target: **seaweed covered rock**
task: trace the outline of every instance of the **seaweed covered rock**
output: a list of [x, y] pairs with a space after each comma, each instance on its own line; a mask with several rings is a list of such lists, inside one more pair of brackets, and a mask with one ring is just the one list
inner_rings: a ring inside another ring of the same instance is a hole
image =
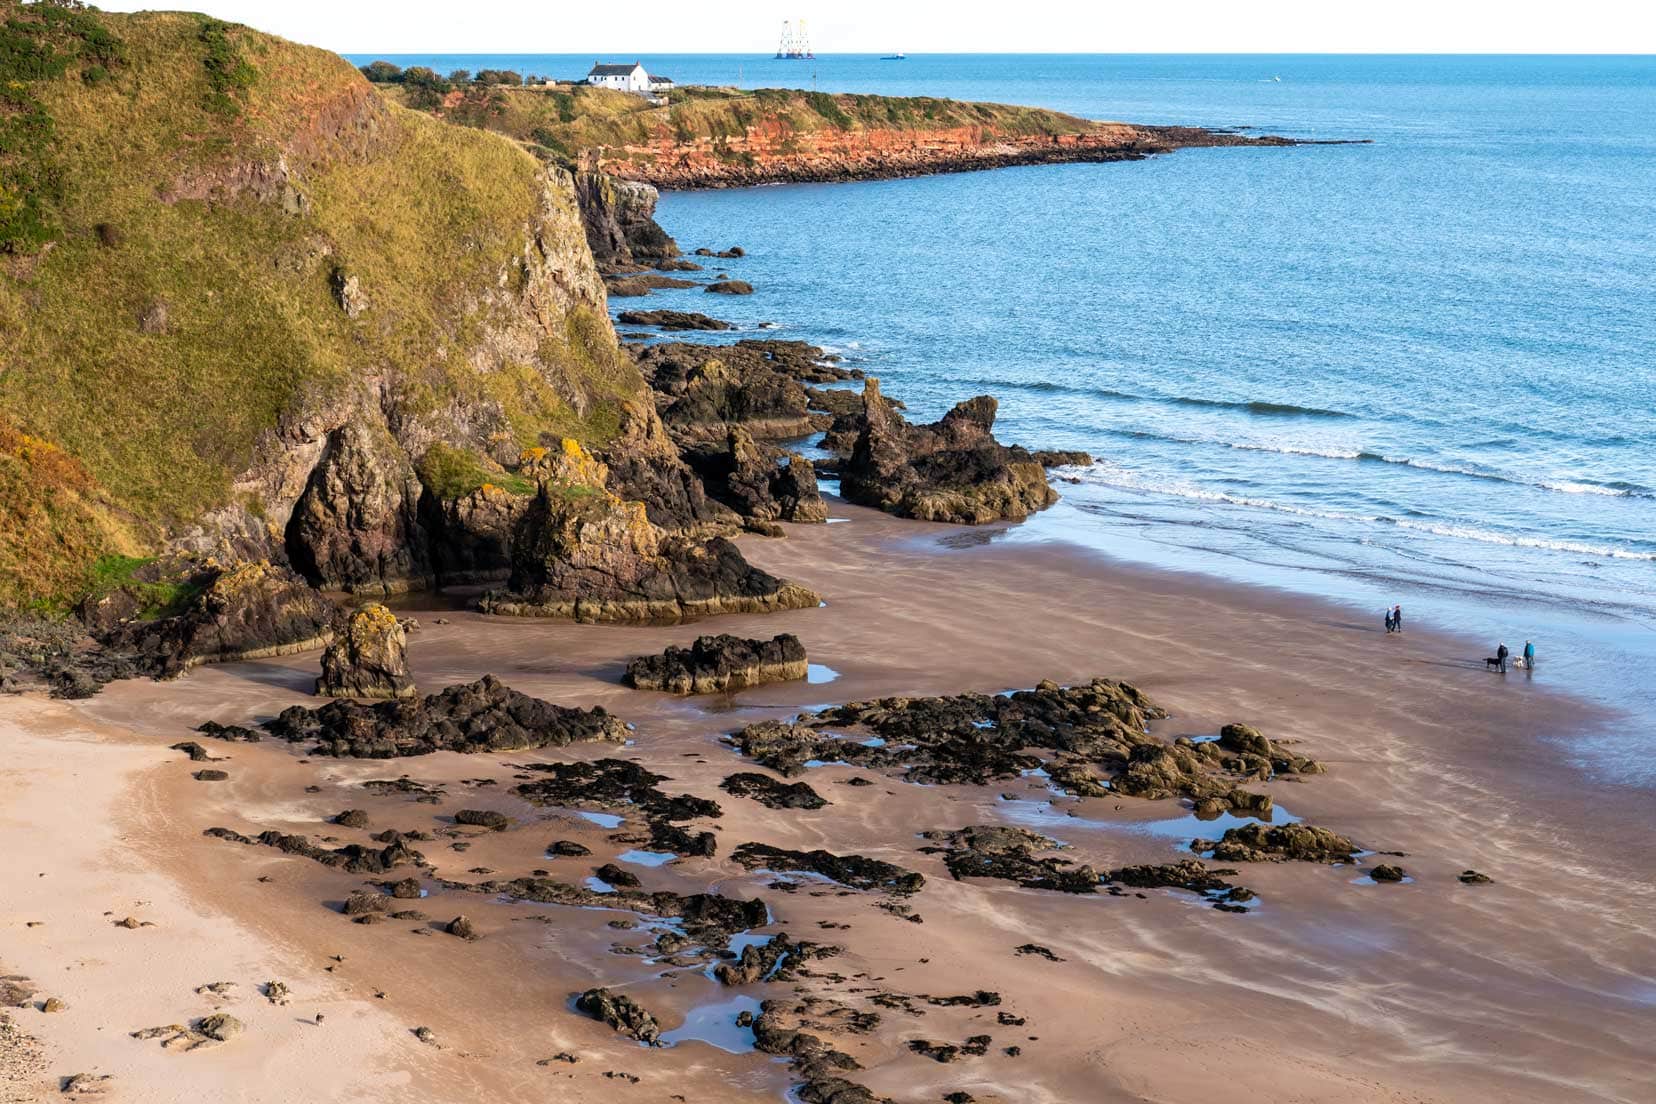
[[1321, 863], [1347, 863], [1353, 861], [1360, 847], [1349, 839], [1324, 828], [1302, 823], [1278, 825], [1253, 823], [1228, 829], [1219, 841], [1193, 840], [1190, 848], [1197, 853], [1210, 853], [1213, 860], [1225, 862], [1266, 862], [1301, 861]]
[[642, 815], [650, 832], [643, 842], [680, 854], [711, 856], [716, 846], [712, 832], [691, 833], [679, 824], [696, 818], [719, 818], [723, 812], [717, 802], [687, 794], [669, 795], [658, 784], [669, 779], [630, 761], [606, 758], [593, 761], [527, 764], [525, 768], [543, 777], [514, 786], [513, 793], [535, 804], [577, 807], [619, 808]]
[[809, 960], [827, 957], [840, 953], [841, 948], [794, 940], [784, 931], [763, 942], [744, 946], [736, 961], [718, 964], [713, 974], [720, 983], [729, 986], [747, 985], [762, 981], [790, 980], [794, 977], [798, 967]]
[[370, 603], [340, 618], [335, 626], [333, 639], [324, 651], [316, 692], [323, 696], [369, 698], [400, 698], [413, 696], [417, 691], [407, 669], [405, 629], [394, 614], [382, 604]]
[[643, 504], [619, 500], [606, 486], [608, 469], [572, 440], [565, 440], [558, 456], [551, 459], [536, 498], [520, 524], [513, 546], [513, 567], [507, 590], [486, 593], [479, 606], [486, 612], [522, 616], [565, 617], [587, 622], [664, 621], [718, 613], [755, 613], [817, 606], [821, 599], [803, 587], [783, 581], [747, 563], [733, 543], [719, 536], [704, 541], [666, 534], [649, 521]]
[[1004, 519], [1019, 520], [1058, 501], [1047, 481], [1044, 469], [1022, 447], [1001, 445], [991, 434], [998, 403], [990, 396], [980, 396], [957, 405], [935, 424], [919, 426], [909, 424], [881, 398], [877, 380], [870, 378], [865, 383], [862, 425], [851, 454], [842, 469], [842, 494], [849, 500], [901, 516], [931, 521], [978, 524]]
[[662, 654], [635, 658], [628, 664], [623, 681], [634, 688], [686, 695], [724, 692], [767, 683], [805, 678], [808, 666], [805, 648], [794, 634], [780, 634], [767, 641], [722, 634], [699, 636], [689, 648], [670, 646]]
[[1006, 826], [976, 825], [949, 832], [927, 832], [926, 838], [946, 845], [923, 848], [929, 852], [942, 851], [945, 864], [955, 879], [974, 877], [1011, 881], [1025, 888], [1082, 894], [1095, 894], [1100, 883], [1100, 875], [1090, 866], [1042, 854], [1062, 847], [1057, 841], [1028, 830]]
[[770, 808], [816, 810], [830, 804], [807, 783], [785, 783], [756, 772], [739, 772], [726, 777], [721, 783], [721, 788], [732, 795], [750, 797]]
[[260, 727], [287, 741], [313, 743], [311, 754], [361, 758], [387, 758], [428, 754], [440, 750], [465, 752], [508, 751], [589, 741], [624, 742], [625, 724], [599, 706], [588, 710], [558, 706], [514, 691], [489, 674], [474, 683], [453, 686], [429, 696], [366, 704], [347, 700], [335, 701], [314, 709], [294, 705]]
[[336, 610], [333, 604], [291, 571], [262, 561], [206, 569], [187, 584], [192, 593], [179, 612], [153, 621], [124, 621], [107, 635], [104, 642], [107, 649], [129, 656], [142, 668], [161, 678], [175, 676], [202, 662], [224, 662], [288, 654], [322, 646], [328, 641]]
[[837, 855], [826, 850], [796, 851], [758, 843], [744, 843], [731, 854], [734, 860], [749, 869], [763, 868], [776, 872], [810, 872], [857, 889], [878, 890], [895, 895], [912, 895], [924, 886], [924, 876], [880, 860], [858, 855]]
[[819, 490], [814, 467], [803, 455], [756, 443], [744, 427], [732, 427], [723, 441], [704, 443], [686, 448], [684, 455], [690, 467], [700, 476], [708, 493], [744, 518], [766, 521], [825, 523], [829, 512]]
[[474, 884], [446, 883], [447, 888], [546, 904], [573, 907], [621, 908], [657, 918], [677, 920], [688, 938], [715, 949], [727, 948], [731, 936], [765, 925], [770, 919], [767, 907], [761, 899], [741, 899], [706, 893], [682, 895], [668, 891], [647, 892], [621, 887], [605, 894], [583, 885], [573, 885], [541, 876], [503, 881], [488, 881]]
[[[424, 855], [410, 848], [399, 836], [378, 849], [359, 844], [351, 844], [335, 849], [327, 849], [311, 843], [307, 836], [266, 830], [254, 838], [224, 827], [214, 827], [203, 831], [206, 836], [240, 844], [271, 847], [284, 853], [303, 857], [349, 873], [385, 874], [404, 864], [425, 865]], [[370, 894], [377, 899], [386, 900], [380, 894]]]
[[593, 988], [584, 992], [577, 998], [576, 1008], [624, 1034], [650, 1046], [660, 1045], [660, 1027], [653, 1015], [627, 995], [615, 993], [606, 988]]

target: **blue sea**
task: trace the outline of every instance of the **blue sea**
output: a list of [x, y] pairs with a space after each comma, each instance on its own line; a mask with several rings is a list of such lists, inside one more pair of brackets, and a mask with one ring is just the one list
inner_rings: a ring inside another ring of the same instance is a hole
[[[1384, 56], [969, 56], [863, 58], [644, 57], [647, 67], [682, 82], [782, 86], [1027, 103], [1101, 119], [1243, 128], [1310, 138], [1373, 140], [1371, 145], [1189, 150], [1139, 163], [1034, 167], [897, 181], [667, 194], [658, 219], [685, 247], [743, 245], [750, 254], [723, 269], [757, 286], [752, 298], [719, 297], [714, 315], [833, 348], [927, 420], [979, 392], [1000, 398], [1002, 440], [1092, 451], [1096, 465], [1062, 472], [1064, 503], [1002, 539], [1080, 541], [1118, 557], [1333, 598], [1380, 623], [1382, 606], [1401, 602], [1412, 626], [1446, 627], [1488, 642], [1467, 659], [1536, 640], [1539, 678], [1656, 717], [1656, 58]], [[1646, 720], [1574, 746], [1583, 761], [1616, 779], [1656, 786], [1656, 729]], [[580, 77], [591, 57], [390, 58], [445, 70], [488, 66]], [[710, 308], [700, 291], [659, 293], [651, 305]]]

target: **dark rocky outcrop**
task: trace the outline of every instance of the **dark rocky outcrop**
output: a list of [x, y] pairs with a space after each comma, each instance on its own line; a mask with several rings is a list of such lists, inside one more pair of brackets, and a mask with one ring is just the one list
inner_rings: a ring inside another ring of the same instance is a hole
[[628, 664], [623, 681], [635, 688], [684, 695], [726, 692], [767, 683], [805, 678], [808, 666], [805, 648], [794, 634], [780, 634], [767, 641], [722, 634], [698, 637], [689, 648], [670, 646], [662, 654], [635, 658]]
[[739, 845], [732, 854], [733, 860], [750, 869], [763, 868], [776, 872], [806, 872], [818, 874], [833, 881], [861, 890], [879, 890], [889, 894], [905, 896], [917, 893], [924, 885], [924, 876], [880, 860], [857, 855], [837, 855], [825, 850], [797, 851], [752, 842]]
[[178, 613], [153, 620], [122, 621], [104, 637], [105, 649], [129, 658], [136, 668], [159, 677], [174, 677], [203, 662], [224, 662], [289, 654], [322, 646], [329, 638], [336, 607], [292, 572], [266, 562], [250, 562], [224, 568], [211, 568], [199, 574], [188, 585], [193, 592]]
[[204, 830], [204, 835], [246, 845], [260, 845], [274, 848], [288, 854], [297, 855], [349, 873], [386, 874], [401, 865], [410, 864], [424, 866], [427, 862], [421, 853], [410, 848], [400, 837], [377, 849], [358, 844], [351, 844], [335, 849], [328, 849], [312, 844], [307, 836], [266, 830], [254, 838], [221, 826]]
[[653, 186], [592, 172], [580, 172], [574, 176], [575, 196], [594, 262], [604, 271], [624, 270], [641, 265], [655, 265], [670, 261], [680, 255], [678, 246], [653, 218], [660, 193]]
[[677, 919], [690, 939], [717, 950], [727, 948], [730, 936], [765, 925], [770, 918], [765, 903], [759, 899], [740, 899], [705, 893], [683, 895], [665, 891], [646, 892], [622, 887], [607, 893], [542, 877], [533, 877], [502, 881], [488, 881], [476, 884], [446, 883], [447, 888], [560, 906], [588, 908], [625, 909], [661, 919]]
[[942, 852], [946, 866], [955, 879], [974, 877], [1011, 881], [1025, 888], [1083, 894], [1097, 893], [1101, 876], [1090, 866], [1040, 854], [1062, 847], [1057, 841], [1028, 830], [1004, 826], [977, 825], [950, 832], [927, 832], [925, 838], [943, 843], [943, 847], [933, 846], [921, 849], [930, 852]]
[[664, 530], [692, 536], [717, 534], [733, 526], [737, 520], [731, 509], [708, 497], [701, 479], [682, 461], [678, 447], [669, 436], [652, 403], [631, 401], [621, 406], [619, 436], [598, 457], [608, 470], [607, 487], [621, 500], [642, 502], [649, 522]]
[[1109, 871], [1105, 879], [1110, 883], [1135, 888], [1176, 888], [1207, 896], [1221, 911], [1241, 911], [1240, 903], [1252, 900], [1254, 895], [1251, 891], [1224, 880], [1225, 876], [1234, 875], [1237, 871], [1225, 869], [1210, 869], [1194, 859], [1186, 859], [1176, 863], [1126, 866]]
[[513, 793], [537, 805], [623, 809], [642, 816], [650, 832], [646, 839], [651, 845], [680, 854], [712, 856], [716, 840], [711, 832], [690, 833], [678, 824], [697, 818], [719, 818], [723, 813], [717, 802], [687, 794], [669, 795], [658, 784], [669, 779], [629, 761], [606, 758], [593, 761], [526, 764], [525, 769], [543, 777], [514, 786]]
[[[1064, 687], [1046, 680], [1032, 690], [1000, 695], [967, 694], [933, 698], [891, 698], [838, 706], [802, 716], [792, 723], [760, 722], [738, 731], [731, 739], [748, 757], [786, 776], [802, 773], [807, 762], [840, 762], [865, 768], [902, 770], [905, 781], [984, 785], [1043, 768], [1053, 787], [1078, 797], [1121, 795], [1157, 799], [1186, 796], [1214, 815], [1225, 810], [1269, 818], [1273, 806], [1269, 795], [1241, 789], [1238, 782], [1278, 763], [1306, 773], [1322, 769], [1314, 761], [1286, 758], [1274, 747], [1271, 761], [1239, 755], [1212, 741], [1199, 743], [1182, 737], [1170, 744], [1147, 733], [1147, 722], [1166, 714], [1128, 684], [1099, 678], [1088, 684]], [[844, 738], [865, 733], [877, 740]]]
[[785, 783], [756, 772], [739, 772], [726, 777], [721, 784], [721, 788], [735, 796], [751, 797], [767, 807], [778, 809], [798, 809], [813, 810], [825, 807], [829, 802], [823, 798], [806, 782]]
[[1190, 848], [1197, 853], [1209, 853], [1216, 862], [1267, 862], [1300, 861], [1320, 863], [1351, 863], [1361, 848], [1349, 839], [1324, 828], [1302, 823], [1278, 825], [1252, 823], [1228, 829], [1219, 841], [1193, 840]]
[[805, 962], [838, 954], [842, 948], [794, 940], [784, 931], [763, 943], [746, 945], [735, 962], [721, 963], [714, 968], [714, 975], [721, 984], [735, 986], [752, 984], [762, 981], [791, 981]]
[[353, 420], [329, 434], [321, 456], [293, 510], [286, 529], [285, 546], [290, 561], [313, 585], [329, 589], [363, 593], [394, 593], [431, 582], [426, 539], [420, 520], [421, 485], [407, 457], [386, 432], [372, 429], [364, 422]]
[[626, 729], [620, 720], [599, 707], [583, 710], [554, 705], [510, 689], [490, 674], [474, 683], [454, 686], [425, 697], [365, 704], [347, 700], [334, 701], [315, 709], [293, 705], [260, 727], [281, 739], [312, 744], [311, 754], [363, 758], [386, 758], [427, 754], [439, 750], [466, 752], [507, 751], [591, 741], [623, 742]]
[[654, 395], [656, 406], [669, 432], [680, 442], [722, 439], [734, 425], [761, 439], [795, 437], [826, 428], [832, 419], [810, 411], [810, 398], [801, 380], [831, 370], [819, 364], [812, 355], [821, 351], [799, 343], [744, 340], [731, 345], [657, 344], [634, 349], [634, 356]]
[[671, 310], [635, 310], [620, 312], [616, 319], [622, 324], [654, 327], [671, 331], [719, 331], [736, 329], [732, 323], [716, 319], [700, 313]]
[[459, 825], [482, 827], [494, 831], [504, 831], [510, 826], [511, 820], [505, 814], [492, 810], [460, 809], [454, 815], [455, 823]]
[[716, 281], [707, 285], [705, 290], [709, 293], [736, 295], [751, 295], [754, 287], [747, 281], [733, 279]]
[[983, 395], [957, 405], [938, 422], [923, 426], [912, 426], [881, 400], [877, 379], [866, 380], [861, 430], [842, 471], [842, 493], [847, 499], [901, 516], [933, 521], [977, 524], [1004, 519], [1019, 520], [1057, 501], [1040, 465], [1021, 447], [1000, 445], [991, 434], [997, 406], [995, 399]]
[[653, 1015], [626, 995], [615, 993], [606, 988], [593, 988], [584, 992], [577, 998], [576, 1007], [581, 1011], [606, 1024], [621, 1033], [650, 1046], [662, 1045], [660, 1041], [661, 1030]]
[[750, 613], [813, 607], [821, 600], [806, 588], [784, 581], [748, 564], [732, 541], [719, 537], [701, 540], [665, 534], [650, 522], [642, 503], [622, 501], [606, 488], [608, 469], [573, 441], [567, 441], [520, 525], [513, 546], [513, 566], [507, 589], [488, 593], [479, 604], [485, 612], [522, 616], [565, 617], [581, 621], [665, 621], [719, 613]]
[[685, 289], [698, 286], [695, 281], [651, 273], [612, 276], [606, 279], [606, 289], [611, 298], [643, 297], [655, 289]]
[[819, 999], [806, 997], [803, 1001], [793, 1002], [771, 999], [763, 1002], [760, 1014], [753, 1023], [756, 1049], [763, 1053], [786, 1058], [795, 1074], [803, 1080], [791, 1093], [805, 1104], [893, 1104], [888, 1098], [880, 1097], [861, 1085], [846, 1079], [843, 1075], [863, 1068], [856, 1059], [825, 1041], [816, 1032], [830, 1030], [836, 1020], [850, 1031], [866, 1030], [874, 1025], [870, 1017], [834, 1017], [842, 1008], [831, 1009], [824, 1015]]
[[364, 698], [401, 698], [415, 696], [416, 688], [408, 673], [405, 628], [390, 610], [378, 603], [371, 603], [339, 618], [334, 627], [333, 639], [324, 651], [316, 692], [324, 696]]
[[1034, 450], [1031, 454], [1032, 458], [1044, 468], [1075, 466], [1090, 466], [1093, 462], [1093, 457], [1088, 452], [1077, 450]]
[[782, 521], [810, 523], [826, 522], [828, 515], [826, 503], [822, 500], [813, 465], [799, 453], [786, 453], [773, 446], [756, 443], [745, 428], [732, 426], [723, 442], [703, 442], [686, 448], [684, 455], [691, 468], [701, 477], [709, 494], [744, 518], [762, 522]]

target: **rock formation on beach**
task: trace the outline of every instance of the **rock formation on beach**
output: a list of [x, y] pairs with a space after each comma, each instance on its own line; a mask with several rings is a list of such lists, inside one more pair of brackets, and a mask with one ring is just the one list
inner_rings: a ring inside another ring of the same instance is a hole
[[997, 403], [987, 395], [958, 404], [935, 424], [913, 426], [881, 399], [877, 380], [870, 378], [865, 383], [861, 426], [849, 458], [841, 467], [841, 492], [848, 500], [920, 520], [976, 524], [1005, 519], [1019, 520], [1056, 502], [1057, 495], [1046, 482], [1044, 469], [1022, 447], [1002, 445], [991, 435]]
[[322, 673], [317, 682], [317, 694], [325, 696], [367, 698], [400, 698], [413, 696], [417, 691], [407, 669], [405, 630], [394, 614], [382, 604], [370, 603], [340, 618], [334, 629], [334, 637], [322, 655]]
[[753, 613], [813, 607], [821, 601], [813, 592], [748, 565], [732, 542], [722, 537], [699, 540], [669, 535], [650, 522], [643, 504], [623, 502], [606, 488], [608, 469], [573, 441], [566, 441], [541, 482], [539, 492], [514, 534], [512, 572], [506, 589], [487, 593], [479, 605], [485, 612], [522, 616], [562, 617], [582, 621], [662, 621], [718, 613]]
[[[309, 754], [353, 758], [387, 758], [427, 754], [441, 750], [471, 753], [566, 745], [582, 741], [622, 742], [625, 738], [625, 724], [602, 708], [574, 709], [551, 704], [512, 690], [490, 674], [473, 683], [453, 686], [435, 694], [368, 704], [347, 700], [334, 701], [315, 709], [293, 705], [259, 727], [279, 739], [310, 745]], [[241, 730], [227, 730], [215, 725], [204, 725], [198, 730], [218, 738], [239, 738]]]
[[780, 634], [769, 640], [746, 639], [727, 634], [698, 637], [689, 648], [673, 646], [658, 655], [637, 657], [628, 663], [623, 681], [637, 689], [663, 691], [680, 695], [720, 693], [773, 682], [783, 682], [806, 677], [808, 664], [805, 648], [794, 634]]

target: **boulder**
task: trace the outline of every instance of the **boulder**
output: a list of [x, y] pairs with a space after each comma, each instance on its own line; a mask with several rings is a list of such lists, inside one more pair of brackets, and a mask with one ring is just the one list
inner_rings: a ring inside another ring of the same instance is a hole
[[380, 603], [370, 603], [340, 618], [335, 625], [333, 639], [324, 652], [315, 691], [322, 696], [365, 698], [401, 698], [415, 696], [416, 688], [408, 673], [405, 630], [394, 614]]
[[993, 397], [981, 396], [959, 404], [937, 422], [927, 426], [911, 426], [881, 398], [877, 380], [870, 378], [865, 384], [861, 427], [850, 455], [842, 467], [841, 492], [847, 500], [921, 520], [976, 524], [1005, 519], [1019, 520], [1057, 501], [1040, 464], [1021, 448], [1001, 445], [991, 433], [997, 405]]
[[497, 832], [506, 830], [510, 824], [510, 819], [499, 811], [463, 809], [456, 812], [455, 817], [456, 824], [484, 827]]
[[647, 1045], [659, 1047], [661, 1030], [654, 1017], [630, 997], [604, 988], [594, 988], [581, 993], [576, 1002], [577, 1009], [610, 1026], [620, 1033], [636, 1039]]
[[924, 885], [924, 876], [884, 861], [858, 855], [838, 855], [824, 850], [796, 851], [758, 843], [743, 843], [732, 852], [732, 859], [749, 869], [763, 868], [776, 872], [802, 871], [818, 874], [833, 881], [858, 889], [879, 890], [897, 896], [907, 896], [918, 892]]
[[740, 426], [759, 439], [792, 438], [827, 428], [832, 416], [813, 412], [804, 382], [839, 379], [848, 374], [822, 360], [822, 350], [799, 342], [744, 340], [731, 345], [701, 345], [672, 342], [635, 348], [634, 355], [655, 397], [656, 406], [667, 429], [680, 444], [722, 440], [732, 426]]
[[1301, 861], [1323, 863], [1349, 863], [1361, 848], [1349, 839], [1324, 828], [1302, 823], [1279, 825], [1252, 823], [1227, 830], [1219, 841], [1192, 840], [1191, 850], [1198, 853], [1211, 853], [1213, 860], [1225, 862], [1262, 862]]
[[1403, 882], [1407, 876], [1406, 872], [1400, 867], [1392, 864], [1379, 864], [1372, 868], [1368, 874], [1374, 882], [1398, 883]]
[[227, 1041], [243, 1033], [245, 1028], [242, 1022], [235, 1017], [225, 1013], [216, 1013], [200, 1019], [195, 1029], [210, 1039], [222, 1042]]
[[468, 917], [461, 915], [456, 917], [447, 924], [444, 929], [447, 933], [469, 941], [474, 941], [479, 937], [474, 924]]
[[789, 681], [806, 677], [808, 664], [805, 649], [794, 634], [780, 634], [767, 641], [724, 635], [698, 637], [689, 648], [671, 646], [659, 655], [639, 657], [629, 662], [623, 680], [633, 688], [685, 695], [725, 692], [766, 683]]
[[735, 295], [752, 295], [754, 288], [749, 282], [741, 280], [720, 280], [708, 284], [704, 290], [708, 293]]

